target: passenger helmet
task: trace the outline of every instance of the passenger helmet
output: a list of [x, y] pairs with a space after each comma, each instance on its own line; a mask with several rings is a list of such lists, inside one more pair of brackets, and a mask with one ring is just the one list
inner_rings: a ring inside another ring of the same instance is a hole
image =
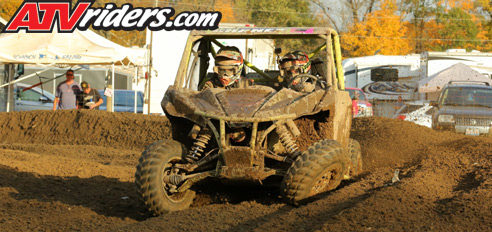
[[241, 53], [237, 47], [231, 46], [227, 46], [220, 49], [217, 53], [215, 57], [215, 62], [214, 71], [218, 76], [219, 80], [224, 87], [231, 85], [235, 82], [240, 79], [244, 63], [243, 57]]
[[311, 61], [310, 61], [308, 56], [305, 52], [299, 51], [293, 51], [295, 52], [290, 52], [286, 54], [280, 59], [279, 64], [279, 68], [281, 76], [290, 79], [300, 74], [308, 74], [311, 69]]

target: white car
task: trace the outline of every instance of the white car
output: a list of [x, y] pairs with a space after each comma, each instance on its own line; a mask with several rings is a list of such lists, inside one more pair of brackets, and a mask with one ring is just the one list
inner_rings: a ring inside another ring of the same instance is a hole
[[432, 128], [432, 120], [433, 106], [431, 106], [429, 102], [417, 101], [410, 102], [405, 102], [405, 105], [395, 112], [394, 118], [395, 118], [416, 123], [416, 124]]
[[45, 91], [40, 88], [36, 87], [24, 91], [24, 89], [29, 87], [32, 85], [20, 83], [16, 83], [15, 86], [14, 91], [15, 111], [43, 110], [52, 110], [53, 106], [53, 102], [55, 98], [55, 96], [49, 92]]

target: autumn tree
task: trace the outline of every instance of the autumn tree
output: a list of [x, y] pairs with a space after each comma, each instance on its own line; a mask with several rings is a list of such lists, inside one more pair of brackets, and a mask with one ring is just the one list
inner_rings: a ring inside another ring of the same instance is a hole
[[214, 10], [217, 11], [221, 12], [222, 16], [221, 22], [226, 23], [237, 23], [234, 12], [235, 10], [234, 5], [235, 7], [234, 1], [226, 0], [216, 0], [214, 6]]
[[17, 10], [23, 1], [24, 0], [4, 0], [0, 1], [0, 17], [8, 21], [14, 14]]
[[400, 16], [396, 15], [397, 8], [395, 0], [383, 0], [379, 9], [367, 15], [366, 20], [359, 23], [355, 23], [352, 27], [350, 27], [348, 32], [341, 34], [342, 49], [346, 57], [374, 55], [378, 50], [379, 54], [390, 55], [395, 55], [408, 54], [412, 49], [407, 39], [403, 38], [406, 33], [406, 28], [402, 22]]
[[337, 31], [340, 32], [347, 28], [355, 23], [359, 23], [360, 21], [364, 21], [366, 16], [373, 11], [375, 6], [376, 0], [342, 0], [336, 5], [331, 4], [324, 0], [309, 0], [314, 7], [316, 15], [321, 17], [321, 21], [326, 23], [322, 24], [333, 28]]
[[440, 9], [437, 5], [437, 0], [428, 0], [424, 1], [420, 0], [401, 0], [400, 4], [402, 9], [405, 9], [406, 17], [409, 23], [407, 26], [407, 36], [414, 39], [410, 42], [413, 42], [414, 52], [419, 53], [427, 50], [429, 46], [430, 38], [435, 38], [436, 34], [436, 30], [439, 26], [435, 22], [433, 18], [436, 13]]
[[[290, 0], [279, 0], [275, 1], [265, 0], [251, 0], [247, 1], [234, 1], [237, 8], [235, 12], [238, 20], [239, 19], [243, 22], [248, 22], [260, 27], [298, 27], [317, 26], [319, 21], [315, 20], [313, 13], [310, 8], [310, 2], [306, 0], [298, 0], [294, 1]], [[282, 47], [284, 51], [293, 50], [309, 50], [315, 46], [313, 41], [307, 40], [300, 41], [284, 40], [275, 40], [276, 47]]]
[[437, 23], [442, 25], [442, 29], [438, 33], [440, 37], [443, 41], [439, 44], [432, 47], [435, 50], [444, 50], [450, 48], [473, 48], [480, 44], [476, 38], [479, 32], [477, 25], [472, 21], [472, 17], [461, 8], [455, 7], [443, 14], [439, 14], [437, 18]]
[[434, 31], [435, 34], [431, 38], [427, 44], [429, 49], [441, 51], [451, 48], [461, 48], [469, 50], [473, 50], [490, 51], [492, 48], [492, 43], [490, 43], [490, 38], [492, 34], [490, 31], [490, 21], [486, 20], [487, 14], [487, 6], [481, 6], [480, 2], [485, 3], [479, 0], [477, 4], [472, 0], [449, 0], [443, 1], [441, 0], [436, 3], [436, 9], [434, 19], [429, 22], [434, 22], [435, 26], [434, 28], [427, 28], [427, 31]]

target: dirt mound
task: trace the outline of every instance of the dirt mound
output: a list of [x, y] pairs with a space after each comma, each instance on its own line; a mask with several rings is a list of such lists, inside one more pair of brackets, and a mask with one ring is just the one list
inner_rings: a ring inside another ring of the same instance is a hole
[[132, 148], [141, 150], [146, 146], [157, 140], [170, 137], [169, 123], [166, 117], [158, 116], [141, 115], [130, 113], [112, 113], [104, 111], [84, 110], [71, 110], [69, 111], [39, 111], [0, 113], [0, 140], [4, 143], [14, 143], [22, 141], [22, 143], [59, 144], [68, 144], [73, 145], [77, 144], [107, 146], [118, 148]]
[[[380, 118], [358, 118], [353, 121], [351, 136], [361, 143], [365, 172], [355, 180], [345, 181], [337, 190], [313, 197], [308, 204], [296, 207], [284, 204], [279, 197], [277, 188], [226, 186], [213, 182], [200, 186], [196, 201], [190, 209], [154, 218], [147, 214], [136, 196], [133, 184], [133, 174], [141, 152], [146, 145], [158, 139], [171, 137], [166, 117], [129, 114], [115, 114], [93, 111], [39, 111], [31, 112], [0, 114], [0, 187], [0, 227], [6, 230], [73, 230], [96, 231], [104, 230], [137, 231], [159, 230], [204, 231], [402, 231], [489, 231], [492, 226], [492, 151], [492, 139], [485, 137], [471, 137], [448, 132], [438, 132], [409, 122]], [[391, 182], [398, 168], [398, 181]]]
[[[233, 231], [298, 231], [302, 230], [341, 231], [457, 231], [482, 231], [491, 230], [492, 202], [491, 138], [469, 137], [447, 132], [439, 132], [407, 122], [382, 118], [355, 119], [353, 123], [352, 137], [360, 141], [363, 148], [363, 157], [365, 164], [365, 173], [358, 179], [347, 183], [335, 191], [314, 197], [311, 203], [297, 208], [279, 202], [277, 198], [272, 196], [268, 202], [247, 201], [237, 204], [216, 204], [174, 213], [124, 227], [120, 230], [129, 231], [138, 229], [157, 230], [161, 228], [192, 231], [212, 230]], [[400, 170], [398, 177], [400, 181], [392, 182], [396, 168]]]

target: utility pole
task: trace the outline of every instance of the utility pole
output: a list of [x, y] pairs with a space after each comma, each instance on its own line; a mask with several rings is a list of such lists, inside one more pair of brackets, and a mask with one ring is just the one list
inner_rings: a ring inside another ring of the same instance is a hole
[[[147, 101], [148, 107], [148, 113], [150, 116], [151, 102], [151, 85], [153, 61], [152, 54], [153, 33], [153, 31], [150, 31], [150, 40], [148, 48], [149, 50], [148, 75], [147, 74], [148, 81], [148, 103]], [[155, 0], [154, 4], [154, 8], [158, 6], [158, 0]]]

